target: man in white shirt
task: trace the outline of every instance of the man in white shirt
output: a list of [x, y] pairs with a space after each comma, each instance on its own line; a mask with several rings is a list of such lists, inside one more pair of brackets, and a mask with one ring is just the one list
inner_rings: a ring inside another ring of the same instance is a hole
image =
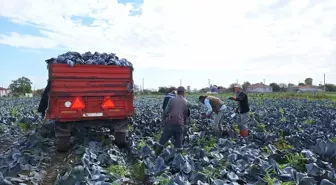
[[213, 124], [214, 129], [216, 130], [217, 134], [221, 135], [222, 129], [221, 123], [224, 116], [224, 111], [226, 108], [223, 101], [218, 98], [214, 96], [200, 96], [199, 99], [199, 101], [207, 107], [207, 112], [204, 114], [202, 114], [202, 118], [210, 118], [210, 117], [214, 111], [215, 114]]

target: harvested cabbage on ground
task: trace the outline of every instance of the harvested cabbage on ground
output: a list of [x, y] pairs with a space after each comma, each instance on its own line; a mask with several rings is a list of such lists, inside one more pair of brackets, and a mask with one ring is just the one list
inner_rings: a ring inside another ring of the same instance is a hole
[[[0, 163], [0, 184], [51, 184], [55, 182], [60, 185], [71, 184], [139, 184], [181, 185], [186, 184], [213, 184], [217, 185], [228, 184], [299, 184], [303, 185], [314, 184], [331, 185], [336, 183], [336, 111], [335, 102], [327, 100], [281, 99], [259, 99], [250, 98], [251, 112], [250, 136], [246, 139], [240, 139], [235, 118], [231, 118], [229, 111], [224, 121], [225, 131], [222, 138], [214, 137], [210, 126], [211, 120], [199, 120], [199, 114], [205, 110], [203, 106], [192, 108], [189, 128], [185, 138], [183, 152], [175, 151], [169, 142], [159, 157], [154, 156], [153, 150], [160, 137], [161, 129], [160, 118], [161, 96], [137, 96], [135, 102], [137, 113], [129, 127], [131, 131], [129, 135], [130, 146], [126, 149], [120, 149], [113, 145], [113, 136], [109, 134], [108, 130], [100, 129], [81, 130], [75, 133], [73, 146], [68, 153], [53, 155], [55, 151], [53, 137], [53, 123], [42, 120], [36, 110], [39, 99], [8, 99], [0, 100], [0, 142], [1, 146]], [[196, 103], [197, 96], [188, 96], [189, 100]], [[231, 107], [235, 106], [234, 102], [224, 101]]]

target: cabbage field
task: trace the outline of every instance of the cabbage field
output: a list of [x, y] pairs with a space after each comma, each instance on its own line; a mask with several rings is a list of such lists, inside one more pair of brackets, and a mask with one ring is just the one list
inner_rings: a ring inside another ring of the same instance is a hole
[[[54, 141], [54, 122], [43, 120], [37, 110], [40, 98], [8, 99], [0, 99], [0, 185], [97, 185], [124, 185], [128, 184], [141, 185], [151, 184], [166, 185], [181, 185], [196, 184], [200, 185], [249, 184], [272, 185], [289, 184], [311, 185], [315, 184], [328, 185], [336, 184], [336, 101], [326, 100], [260, 98], [250, 98], [251, 118], [249, 136], [246, 140], [238, 137], [238, 129], [235, 118], [228, 112], [223, 124], [225, 131], [220, 139], [214, 135], [210, 126], [211, 120], [203, 120], [198, 117], [206, 109], [202, 104], [191, 109], [190, 123], [184, 141], [184, 149], [178, 152], [173, 149], [170, 141], [159, 157], [154, 156], [154, 147], [160, 137], [161, 129], [160, 125], [162, 96], [136, 96], [135, 104], [137, 115], [132, 118], [132, 122], [129, 126], [129, 147], [120, 149], [113, 144], [113, 137], [107, 129], [81, 129], [74, 133], [71, 149], [66, 153], [58, 153], [55, 148]], [[186, 98], [196, 104], [198, 97], [191, 95]], [[236, 107], [235, 102], [223, 99], [229, 107]]]

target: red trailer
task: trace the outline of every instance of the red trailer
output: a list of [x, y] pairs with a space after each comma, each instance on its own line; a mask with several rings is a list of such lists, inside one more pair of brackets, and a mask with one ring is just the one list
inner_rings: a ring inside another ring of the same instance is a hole
[[116, 145], [123, 145], [127, 142], [126, 138], [128, 131], [128, 123], [129, 117], [135, 115], [135, 110], [133, 106], [133, 101], [134, 97], [133, 90], [133, 68], [129, 67], [104, 65], [75, 65], [72, 67], [65, 64], [48, 64], [50, 88], [49, 93], [49, 104], [45, 114], [47, 119], [56, 121], [56, 127], [55, 132], [57, 140], [57, 147], [58, 151], [67, 151], [70, 146], [71, 128], [80, 126], [91, 127], [101, 126], [108, 127], [114, 132], [115, 138]]

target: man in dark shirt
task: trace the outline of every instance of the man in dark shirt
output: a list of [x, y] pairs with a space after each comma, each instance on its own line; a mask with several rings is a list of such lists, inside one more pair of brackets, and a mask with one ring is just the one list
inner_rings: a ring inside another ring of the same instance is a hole
[[155, 150], [155, 154], [158, 155], [160, 154], [164, 146], [168, 141], [171, 137], [174, 137], [175, 141], [174, 145], [175, 149], [179, 150], [182, 149], [182, 145], [184, 134], [185, 127], [188, 123], [187, 124], [188, 112], [188, 105], [189, 105], [188, 101], [184, 98], [185, 92], [185, 88], [181, 86], [177, 88], [177, 96], [170, 99], [167, 104], [164, 111], [164, 114], [167, 115], [165, 119], [165, 123], [162, 134], [159, 141], [158, 145]]
[[47, 85], [43, 92], [40, 102], [38, 109], [38, 112], [41, 113], [42, 118], [44, 118], [46, 113], [46, 109], [48, 108], [49, 100], [49, 93], [51, 85], [51, 84], [50, 80], [48, 80]]
[[240, 116], [240, 122], [239, 120], [238, 126], [240, 130], [240, 136], [245, 137], [249, 136], [248, 135], [248, 123], [250, 118], [249, 113], [250, 110], [248, 101], [248, 97], [246, 93], [244, 91], [243, 93], [242, 86], [240, 85], [236, 85], [235, 87], [236, 97], [231, 97], [228, 99], [233, 100], [234, 100], [238, 102], [238, 106], [236, 110], [237, 114], [238, 112]]

